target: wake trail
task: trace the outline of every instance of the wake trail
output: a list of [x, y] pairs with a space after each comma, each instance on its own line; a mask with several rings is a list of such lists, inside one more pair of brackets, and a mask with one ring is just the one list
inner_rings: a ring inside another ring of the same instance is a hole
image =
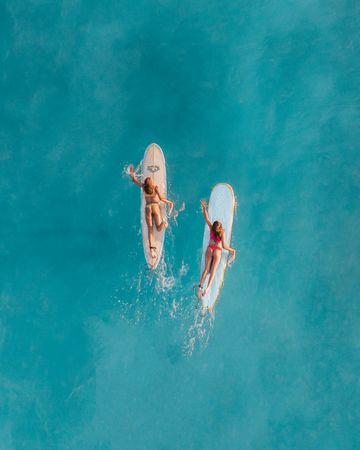
[[[168, 319], [172, 322], [173, 331], [177, 338], [177, 343], [184, 357], [190, 357], [196, 349], [204, 349], [208, 345], [215, 318], [201, 312], [201, 308], [196, 307], [197, 302], [192, 292], [189, 277], [190, 266], [182, 260], [179, 268], [175, 262], [175, 236], [173, 226], [177, 227], [179, 218], [186, 208], [186, 203], [175, 200], [175, 205], [180, 204], [180, 208], [174, 208], [171, 214], [167, 214], [168, 226], [166, 232], [166, 244], [162, 257], [156, 270], [149, 269], [143, 258], [142, 237], [141, 227], [139, 227], [138, 238], [138, 257], [142, 262], [136, 274], [131, 274], [129, 270], [121, 275], [121, 284], [115, 291], [113, 298], [118, 317], [134, 325], [144, 324], [151, 321], [155, 327], [158, 322]], [[143, 161], [140, 161], [134, 170], [135, 176], [143, 181], [142, 167]], [[123, 177], [128, 179], [130, 172], [130, 164], [126, 164], [122, 171]]]

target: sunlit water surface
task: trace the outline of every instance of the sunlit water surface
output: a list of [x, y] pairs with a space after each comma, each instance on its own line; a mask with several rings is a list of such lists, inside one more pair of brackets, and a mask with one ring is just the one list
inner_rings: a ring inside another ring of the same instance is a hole
[[[359, 3], [351, 0], [186, 1], [37, 1], [4, 0], [0, 6], [0, 178], [1, 222], [0, 385], [0, 449], [207, 449], [296, 449], [335, 450], [360, 448], [359, 355], [359, 242], [359, 84]], [[192, 288], [198, 283], [203, 226], [198, 200], [208, 197], [213, 184], [226, 180], [235, 189], [237, 204], [232, 243], [239, 253], [235, 264], [228, 270], [214, 317], [200, 315]], [[148, 143], [157, 142], [166, 154], [170, 197], [176, 202], [177, 214], [167, 233], [164, 259], [155, 275], [145, 267], [140, 231], [139, 191], [123, 173], [129, 163], [138, 164]]]

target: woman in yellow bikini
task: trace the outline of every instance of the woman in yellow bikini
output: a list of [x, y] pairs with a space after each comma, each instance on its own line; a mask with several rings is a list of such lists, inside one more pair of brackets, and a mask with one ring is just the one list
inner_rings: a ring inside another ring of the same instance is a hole
[[148, 233], [150, 253], [152, 258], [157, 258], [156, 248], [153, 244], [154, 239], [153, 232], [153, 218], [157, 229], [159, 232], [168, 226], [167, 222], [162, 218], [160, 208], [160, 201], [170, 205], [170, 209], [169, 213], [171, 214], [174, 204], [171, 200], [169, 200], [162, 196], [158, 189], [158, 185], [156, 187], [150, 177], [145, 178], [144, 184], [137, 180], [133, 165], [129, 165], [129, 173], [132, 181], [142, 189], [144, 193], [146, 203], [145, 210], [146, 221], [148, 228]]

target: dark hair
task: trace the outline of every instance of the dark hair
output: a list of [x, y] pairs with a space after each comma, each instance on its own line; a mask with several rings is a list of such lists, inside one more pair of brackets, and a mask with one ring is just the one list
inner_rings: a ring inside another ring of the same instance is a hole
[[151, 179], [152, 178], [148, 177], [144, 180], [143, 190], [144, 188], [145, 193], [150, 195], [154, 193], [154, 188], [148, 184]]
[[[214, 221], [211, 228], [215, 239], [215, 241], [217, 237], [222, 238], [223, 229], [222, 228], [222, 224], [218, 221]], [[221, 228], [220, 231], [216, 231], [216, 229], [219, 224]]]

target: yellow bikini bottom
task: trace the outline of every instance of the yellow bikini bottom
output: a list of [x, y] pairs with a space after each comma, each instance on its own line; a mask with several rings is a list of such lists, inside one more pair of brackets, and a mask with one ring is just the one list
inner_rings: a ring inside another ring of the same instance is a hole
[[155, 203], [150, 203], [146, 204], [146, 208], [149, 208], [151, 212], [154, 212], [154, 208], [152, 207], [157, 206], [159, 207], [160, 206], [159, 203], [153, 202]]

